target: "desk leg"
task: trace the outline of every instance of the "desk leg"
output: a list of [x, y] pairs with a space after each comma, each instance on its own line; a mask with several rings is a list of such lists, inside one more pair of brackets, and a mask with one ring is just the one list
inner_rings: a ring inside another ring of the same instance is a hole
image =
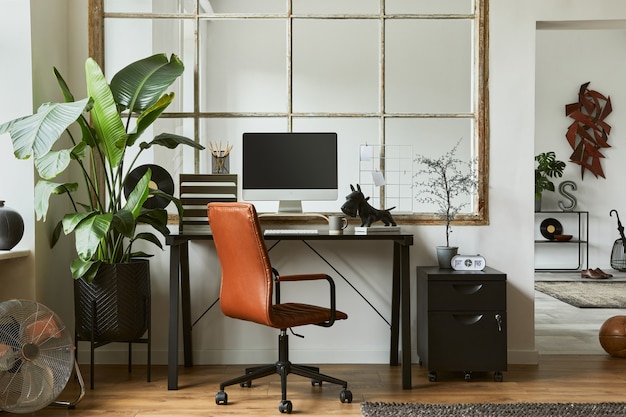
[[170, 245], [170, 277], [169, 300], [168, 359], [168, 390], [178, 390], [178, 326], [179, 304], [179, 284], [180, 262], [180, 245]]
[[187, 242], [180, 245], [180, 270], [181, 300], [182, 326], [184, 358], [184, 366], [189, 367], [193, 366], [192, 349], [192, 334], [190, 296], [189, 258], [189, 247]]
[[410, 307], [410, 271], [409, 246], [401, 245], [399, 249], [400, 266], [401, 270], [400, 272], [401, 312], [401, 323], [402, 353], [402, 381], [403, 389], [412, 389], [411, 372], [412, 365], [411, 360], [411, 333], [410, 324], [411, 320]]
[[393, 261], [392, 284], [391, 317], [391, 333], [390, 354], [390, 358], [389, 362], [391, 366], [397, 366], [399, 363], [399, 335], [400, 303], [400, 289], [401, 275], [400, 252], [401, 245], [394, 242], [393, 249]]

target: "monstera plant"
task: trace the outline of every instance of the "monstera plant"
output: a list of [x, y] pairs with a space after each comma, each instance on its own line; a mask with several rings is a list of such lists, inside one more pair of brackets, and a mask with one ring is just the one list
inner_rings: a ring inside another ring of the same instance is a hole
[[[162, 234], [167, 234], [167, 211], [162, 208], [145, 209], [144, 202], [151, 196], [159, 196], [173, 201], [181, 213], [182, 207], [177, 199], [158, 190], [150, 188], [151, 174], [149, 168], [129, 193], [124, 194], [124, 187], [139, 154], [153, 146], [162, 146], [172, 149], [184, 144], [203, 150], [202, 146], [187, 138], [168, 133], [161, 133], [149, 141], [138, 141], [174, 100], [174, 94], [164, 92], [185, 71], [182, 61], [175, 55], [158, 54], [132, 63], [115, 74], [109, 84], [98, 64], [90, 57], [85, 64], [86, 82], [88, 97], [76, 101], [65, 81], [55, 68], [54, 72], [66, 102], [42, 104], [36, 114], [19, 118], [0, 125], [0, 134], [9, 132], [16, 157], [22, 159], [32, 158], [40, 179], [35, 187], [35, 210], [37, 220], [46, 220], [51, 195], [64, 195], [69, 198], [73, 210], [58, 223], [52, 238], [53, 245], [62, 233], [75, 235], [75, 244], [78, 257], [70, 264], [73, 276], [91, 282], [102, 265], [127, 262], [133, 259], [148, 257], [146, 253], [133, 251], [133, 243], [138, 240], [145, 240], [161, 247], [158, 237], [153, 233], [137, 227], [140, 223], [149, 225]], [[83, 188], [79, 189], [79, 182], [55, 182], [56, 178], [72, 164], [77, 164], [82, 174]]]

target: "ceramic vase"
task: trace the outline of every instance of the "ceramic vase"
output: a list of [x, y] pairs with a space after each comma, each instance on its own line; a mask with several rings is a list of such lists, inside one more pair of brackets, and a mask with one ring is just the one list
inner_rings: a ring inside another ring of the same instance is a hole
[[439, 268], [444, 269], [452, 269], [451, 262], [452, 258], [458, 253], [458, 247], [444, 246], [437, 246], [436, 248], [437, 252], [437, 256]]
[[24, 224], [23, 219], [19, 213], [9, 208], [4, 205], [5, 201], [0, 199], [0, 250], [11, 250], [22, 239], [24, 230]]

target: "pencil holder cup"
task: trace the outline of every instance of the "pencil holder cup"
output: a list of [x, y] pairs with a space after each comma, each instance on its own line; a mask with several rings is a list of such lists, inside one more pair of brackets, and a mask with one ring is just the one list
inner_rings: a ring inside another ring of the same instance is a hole
[[224, 156], [220, 156], [212, 155], [212, 174], [229, 174], [229, 155]]

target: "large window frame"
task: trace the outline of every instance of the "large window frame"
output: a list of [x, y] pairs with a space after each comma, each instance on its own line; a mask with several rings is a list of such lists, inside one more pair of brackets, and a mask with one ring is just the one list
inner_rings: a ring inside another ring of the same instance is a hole
[[[386, 145], [386, 121], [411, 118], [416, 119], [468, 119], [472, 121], [474, 139], [473, 152], [476, 159], [479, 178], [479, 186], [472, 203], [473, 211], [466, 213], [459, 213], [453, 223], [469, 225], [483, 225], [489, 223], [488, 206], [489, 172], [488, 85], [488, 0], [474, 0], [474, 12], [467, 14], [386, 14], [385, 9], [385, 0], [380, 0], [380, 13], [359, 15], [297, 14], [292, 13], [292, 0], [286, 0], [288, 13], [281, 15], [262, 15], [204, 14], [199, 12], [199, 4], [201, 0], [193, 0], [195, 12], [159, 14], [105, 13], [104, 0], [89, 0], [89, 54], [104, 68], [105, 58], [105, 20], [109, 18], [124, 19], [183, 19], [195, 22], [197, 35], [199, 22], [204, 19], [269, 18], [283, 18], [287, 20], [287, 48], [288, 60], [287, 111], [279, 113], [205, 112], [201, 111], [199, 94], [200, 76], [198, 53], [199, 36], [195, 36], [193, 49], [195, 51], [193, 74], [194, 86], [193, 111], [165, 113], [164, 117], [193, 120], [194, 139], [201, 144], [200, 125], [203, 120], [215, 118], [268, 117], [286, 117], [290, 131], [294, 118], [337, 117], [348, 118], [353, 117], [378, 119], [380, 128], [378, 145]], [[298, 113], [293, 111], [293, 105], [291, 63], [291, 38], [294, 19], [377, 19], [380, 23], [380, 69], [379, 86], [380, 94], [378, 111], [363, 113]], [[385, 28], [387, 23], [397, 19], [427, 19], [435, 21], [447, 21], [460, 19], [473, 20], [473, 39], [472, 50], [474, 66], [472, 75], [473, 91], [473, 103], [471, 112], [457, 113], [423, 113], [391, 112], [386, 110], [385, 95]], [[394, 218], [401, 224], [442, 224], [442, 219], [440, 214], [414, 212], [409, 214], [394, 214]], [[199, 173], [200, 167], [197, 150], [194, 157], [194, 171]], [[385, 192], [381, 186], [381, 193]]]

